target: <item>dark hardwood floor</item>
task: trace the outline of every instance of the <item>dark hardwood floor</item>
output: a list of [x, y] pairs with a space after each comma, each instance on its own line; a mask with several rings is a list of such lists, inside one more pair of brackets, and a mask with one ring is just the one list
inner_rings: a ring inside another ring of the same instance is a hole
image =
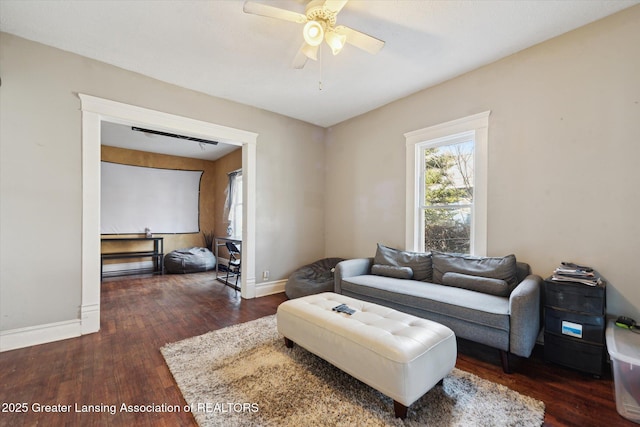
[[[186, 405], [159, 351], [161, 346], [216, 329], [275, 313], [277, 306], [287, 298], [282, 294], [244, 301], [231, 289], [215, 281], [211, 273], [118, 278], [104, 280], [102, 285], [101, 332], [72, 339], [0, 353], [0, 402], [6, 410], [11, 403], [27, 403], [27, 413], [0, 412], [0, 426], [195, 426], [193, 416], [184, 412], [123, 412], [120, 405]], [[461, 340], [456, 367], [546, 402], [545, 426], [636, 426], [616, 413], [612, 379], [609, 373], [599, 379], [544, 362], [539, 348], [530, 359], [512, 359], [515, 374], [507, 375], [502, 372], [498, 350]], [[94, 413], [76, 412], [76, 404], [81, 411], [84, 405], [101, 406], [102, 412]], [[71, 412], [42, 412], [68, 408]], [[113, 404], [117, 407], [114, 415], [109, 412]]]

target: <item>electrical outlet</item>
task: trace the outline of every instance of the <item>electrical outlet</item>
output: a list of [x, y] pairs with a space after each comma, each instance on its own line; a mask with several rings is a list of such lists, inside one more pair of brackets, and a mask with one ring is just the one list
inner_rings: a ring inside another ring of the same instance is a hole
[[263, 271], [263, 280], [265, 280], [265, 281], [269, 279], [269, 272], [270, 271], [267, 270]]

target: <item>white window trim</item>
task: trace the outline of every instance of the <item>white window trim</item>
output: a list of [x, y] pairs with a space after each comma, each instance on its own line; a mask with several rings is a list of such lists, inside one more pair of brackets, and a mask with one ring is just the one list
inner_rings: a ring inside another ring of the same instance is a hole
[[480, 113], [403, 134], [406, 140], [406, 222], [405, 245], [406, 250], [421, 251], [422, 228], [420, 211], [422, 188], [417, 184], [422, 173], [421, 157], [420, 153], [425, 143], [465, 133], [473, 132], [475, 141], [474, 158], [474, 203], [472, 219], [472, 234], [471, 251], [473, 255], [483, 256], [487, 255], [487, 193], [488, 171], [488, 121], [490, 110]]

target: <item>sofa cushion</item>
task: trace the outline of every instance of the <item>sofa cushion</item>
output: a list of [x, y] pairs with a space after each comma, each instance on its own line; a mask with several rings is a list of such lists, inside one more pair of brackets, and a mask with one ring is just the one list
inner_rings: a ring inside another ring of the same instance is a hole
[[470, 291], [463, 289], [412, 280], [404, 280], [372, 275], [362, 275], [342, 279], [343, 294], [395, 307], [403, 311], [426, 317], [417, 310], [423, 310], [498, 330], [509, 332], [510, 323], [509, 314], [509, 298], [502, 297]]
[[508, 296], [510, 292], [510, 288], [505, 280], [475, 276], [452, 272], [445, 272], [442, 279], [444, 285], [456, 287], [499, 296]]
[[431, 281], [433, 276], [431, 253], [423, 253], [403, 251], [396, 249], [387, 247], [378, 243], [376, 254], [374, 258], [374, 264], [383, 265], [387, 265], [399, 267], [409, 267], [413, 272], [413, 279], [420, 281]]
[[413, 270], [409, 267], [405, 267], [377, 264], [372, 265], [371, 274], [382, 276], [395, 278], [402, 279], [411, 279], [413, 276]]
[[433, 282], [439, 284], [444, 284], [442, 278], [445, 272], [452, 272], [475, 276], [485, 277], [504, 280], [509, 286], [509, 293], [514, 289], [517, 284], [517, 272], [515, 255], [509, 255], [502, 257], [475, 257], [463, 255], [456, 255], [443, 253], [434, 251], [432, 255], [433, 263]]

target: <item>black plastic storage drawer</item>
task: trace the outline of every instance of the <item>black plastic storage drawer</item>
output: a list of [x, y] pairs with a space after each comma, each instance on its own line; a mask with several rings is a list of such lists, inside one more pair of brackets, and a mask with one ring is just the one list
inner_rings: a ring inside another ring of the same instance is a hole
[[602, 375], [604, 358], [604, 346], [592, 344], [568, 338], [560, 337], [553, 334], [545, 333], [544, 340], [544, 356], [546, 361], [549, 361], [598, 376]]
[[545, 332], [574, 338], [574, 339], [601, 345], [604, 345], [605, 315], [599, 316], [589, 315], [546, 307], [545, 310]]
[[555, 282], [548, 279], [544, 281], [544, 289], [545, 305], [564, 309], [593, 314], [605, 314], [605, 286], [590, 286], [578, 283], [568, 282]]

